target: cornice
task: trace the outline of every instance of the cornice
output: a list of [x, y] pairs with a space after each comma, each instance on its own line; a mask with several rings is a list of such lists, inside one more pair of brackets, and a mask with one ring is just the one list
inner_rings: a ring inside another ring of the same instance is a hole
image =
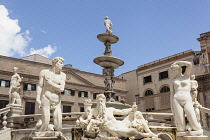
[[156, 66], [158, 66], [158, 65], [166, 63], [172, 61], [176, 59], [180, 59], [185, 57], [187, 56], [194, 55], [194, 51], [190, 50], [184, 52], [182, 52], [168, 57], [154, 61], [140, 66], [138, 67], [137, 72], [143, 70]]

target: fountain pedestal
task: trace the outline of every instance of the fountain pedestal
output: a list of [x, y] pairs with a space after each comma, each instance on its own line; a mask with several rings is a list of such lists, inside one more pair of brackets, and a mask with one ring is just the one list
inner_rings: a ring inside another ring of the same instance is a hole
[[208, 140], [208, 136], [184, 136], [182, 137], [177, 137], [177, 140]]
[[116, 69], [124, 64], [124, 61], [116, 57], [113, 57], [112, 54], [111, 48], [111, 44], [117, 43], [119, 39], [118, 37], [110, 33], [102, 33], [97, 36], [98, 40], [99, 40], [104, 43], [105, 47], [106, 46], [104, 54], [104, 56], [100, 56], [95, 58], [93, 62], [99, 65], [104, 68], [103, 70], [103, 74], [105, 77], [104, 84], [105, 82], [105, 91], [104, 93], [106, 97], [107, 101], [115, 102], [115, 93], [113, 89], [113, 86], [115, 82], [114, 79], [114, 69]]

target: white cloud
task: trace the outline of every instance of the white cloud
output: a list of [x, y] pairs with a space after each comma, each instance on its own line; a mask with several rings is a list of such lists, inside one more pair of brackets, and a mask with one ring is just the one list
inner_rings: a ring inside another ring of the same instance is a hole
[[[21, 56], [25, 56], [31, 54], [37, 53], [44, 56], [48, 57], [56, 51], [56, 47], [53, 47], [50, 45], [41, 49], [36, 50], [33, 48], [29, 49], [30, 50], [28, 53], [28, 46], [32, 39], [29, 35], [30, 35], [30, 31], [28, 30], [24, 31], [26, 32], [21, 32], [21, 28], [18, 23], [18, 19], [12, 19], [9, 17], [9, 13], [7, 9], [6, 9], [4, 5], [0, 5], [0, 55], [9, 56], [15, 56], [13, 55], [18, 54]], [[47, 32], [43, 30], [42, 32], [44, 33]]]
[[0, 55], [11, 56], [12, 56], [16, 53], [21, 54], [19, 55], [23, 56], [26, 54], [25, 51], [26, 48], [31, 40], [31, 39], [29, 36], [29, 31], [25, 31], [24, 33], [20, 33], [21, 29], [18, 24], [18, 20], [16, 19], [10, 19], [8, 11], [3, 5], [0, 5]]
[[41, 49], [36, 50], [33, 48], [30, 49], [30, 55], [34, 54], [38, 54], [43, 55], [43, 56], [48, 57], [53, 54], [56, 50], [56, 49], [55, 45], [53, 48], [51, 45], [48, 45], [48, 46]]

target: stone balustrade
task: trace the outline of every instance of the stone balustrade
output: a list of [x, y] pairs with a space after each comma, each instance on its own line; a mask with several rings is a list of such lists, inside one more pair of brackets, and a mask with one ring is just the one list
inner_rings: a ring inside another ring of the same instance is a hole
[[0, 109], [0, 116], [3, 115], [2, 122], [3, 128], [1, 129], [5, 130], [7, 127], [7, 115], [10, 110], [10, 106], [7, 106], [7, 107]]

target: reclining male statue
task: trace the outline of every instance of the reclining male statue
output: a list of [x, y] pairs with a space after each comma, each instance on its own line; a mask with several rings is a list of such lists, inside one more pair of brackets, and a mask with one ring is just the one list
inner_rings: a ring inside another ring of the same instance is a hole
[[[146, 137], [146, 138], [153, 137], [158, 137], [152, 132], [151, 132], [145, 119], [140, 111], [137, 111], [137, 105], [135, 104], [131, 107], [133, 108], [125, 109], [121, 110], [110, 107], [111, 108], [106, 108], [106, 98], [103, 94], [99, 94], [97, 97], [97, 106], [98, 107], [90, 109], [91, 103], [89, 100], [89, 104], [88, 108], [85, 103], [85, 114], [81, 116], [77, 122], [82, 128], [85, 133], [85, 136], [94, 138], [95, 137], [99, 134], [99, 129], [103, 130], [109, 133], [113, 136], [120, 138], [140, 139]], [[128, 115], [124, 120], [120, 121], [116, 120], [114, 116], [115, 115]]]

